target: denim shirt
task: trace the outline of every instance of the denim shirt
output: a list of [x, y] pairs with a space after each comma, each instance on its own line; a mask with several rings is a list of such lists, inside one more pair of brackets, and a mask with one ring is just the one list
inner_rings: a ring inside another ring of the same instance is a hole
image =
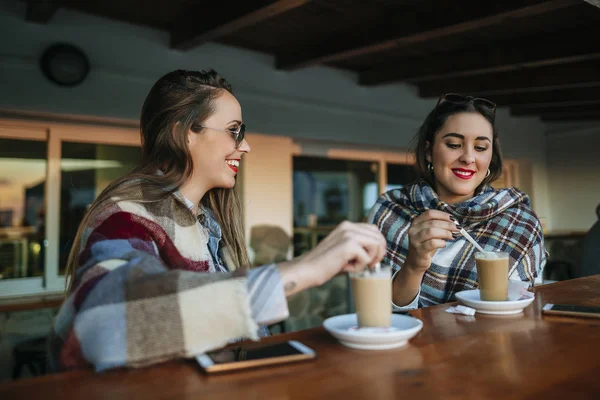
[[210, 272], [227, 272], [228, 270], [223, 261], [222, 258], [220, 243], [222, 238], [222, 232], [214, 214], [209, 208], [204, 207], [200, 207], [197, 218], [200, 225], [207, 229], [209, 237], [208, 240], [208, 247], [214, 263], [215, 270]]

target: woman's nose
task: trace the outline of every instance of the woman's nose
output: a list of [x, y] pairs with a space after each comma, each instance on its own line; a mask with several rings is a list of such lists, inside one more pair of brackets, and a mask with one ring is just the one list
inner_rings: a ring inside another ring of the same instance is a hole
[[251, 149], [251, 148], [247, 140], [244, 138], [238, 149], [240, 152], [249, 153]]
[[470, 164], [474, 162], [475, 159], [472, 150], [465, 150], [459, 159], [462, 162], [466, 164]]

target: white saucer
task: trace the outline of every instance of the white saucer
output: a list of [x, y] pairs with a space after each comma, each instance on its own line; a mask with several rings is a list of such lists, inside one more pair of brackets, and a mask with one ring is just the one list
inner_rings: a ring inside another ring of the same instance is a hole
[[474, 290], [467, 290], [456, 293], [456, 297], [459, 302], [467, 306], [475, 309], [477, 313], [486, 314], [505, 315], [521, 313], [527, 306], [533, 302], [534, 297], [519, 300], [515, 299], [510, 299], [506, 301], [482, 301], [480, 298], [480, 291], [476, 289]]
[[392, 314], [392, 325], [388, 328], [357, 328], [357, 314], [348, 314], [331, 317], [325, 320], [323, 323], [324, 328], [333, 336], [339, 340], [341, 344], [351, 348], [365, 350], [384, 350], [402, 347], [422, 329], [423, 324], [420, 320], [410, 316]]

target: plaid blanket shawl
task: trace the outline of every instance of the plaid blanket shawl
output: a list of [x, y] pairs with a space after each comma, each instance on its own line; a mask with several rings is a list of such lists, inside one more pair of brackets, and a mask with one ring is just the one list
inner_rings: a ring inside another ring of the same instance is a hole
[[[207, 245], [208, 236], [188, 207], [179, 191], [159, 202], [122, 201], [114, 197], [95, 212], [84, 232], [74, 287], [61, 307], [54, 323], [50, 344], [50, 366], [54, 371], [93, 366], [97, 370], [128, 366], [143, 366], [173, 358], [188, 357], [221, 347], [240, 338], [258, 339], [258, 323], [273, 323], [265, 319], [281, 320], [288, 316], [287, 304], [278, 270], [274, 264], [253, 269], [210, 273], [212, 260]], [[141, 185], [138, 198], [145, 198]]]
[[[510, 272], [516, 270], [511, 278], [532, 282], [541, 272], [546, 260], [546, 254], [540, 222], [530, 207], [530, 199], [526, 194], [514, 188], [496, 190], [485, 186], [475, 197], [462, 203], [451, 205], [442, 202], [429, 184], [424, 180], [419, 183], [392, 190], [382, 195], [370, 211], [368, 221], [377, 225], [387, 239], [387, 252], [384, 262], [390, 263], [395, 270], [401, 268], [407, 256], [408, 250], [408, 230], [413, 219], [430, 208], [452, 214], [464, 228], [485, 250], [505, 251], [509, 253], [510, 261]], [[432, 264], [424, 276], [418, 301], [420, 307], [428, 306], [453, 301], [457, 292], [478, 287], [474, 255], [476, 248], [462, 236], [447, 242], [446, 247], [437, 251], [432, 260]]]

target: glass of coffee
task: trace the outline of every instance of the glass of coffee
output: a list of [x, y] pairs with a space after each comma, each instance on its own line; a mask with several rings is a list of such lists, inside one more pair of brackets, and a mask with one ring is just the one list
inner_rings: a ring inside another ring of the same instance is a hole
[[359, 327], [388, 327], [391, 325], [392, 307], [392, 292], [391, 267], [382, 265], [378, 271], [365, 269], [362, 273], [350, 273], [351, 285]]
[[509, 261], [509, 256], [507, 252], [476, 252], [475, 257], [478, 276], [480, 295], [481, 300], [486, 301], [504, 301], [508, 300], [508, 283]]

